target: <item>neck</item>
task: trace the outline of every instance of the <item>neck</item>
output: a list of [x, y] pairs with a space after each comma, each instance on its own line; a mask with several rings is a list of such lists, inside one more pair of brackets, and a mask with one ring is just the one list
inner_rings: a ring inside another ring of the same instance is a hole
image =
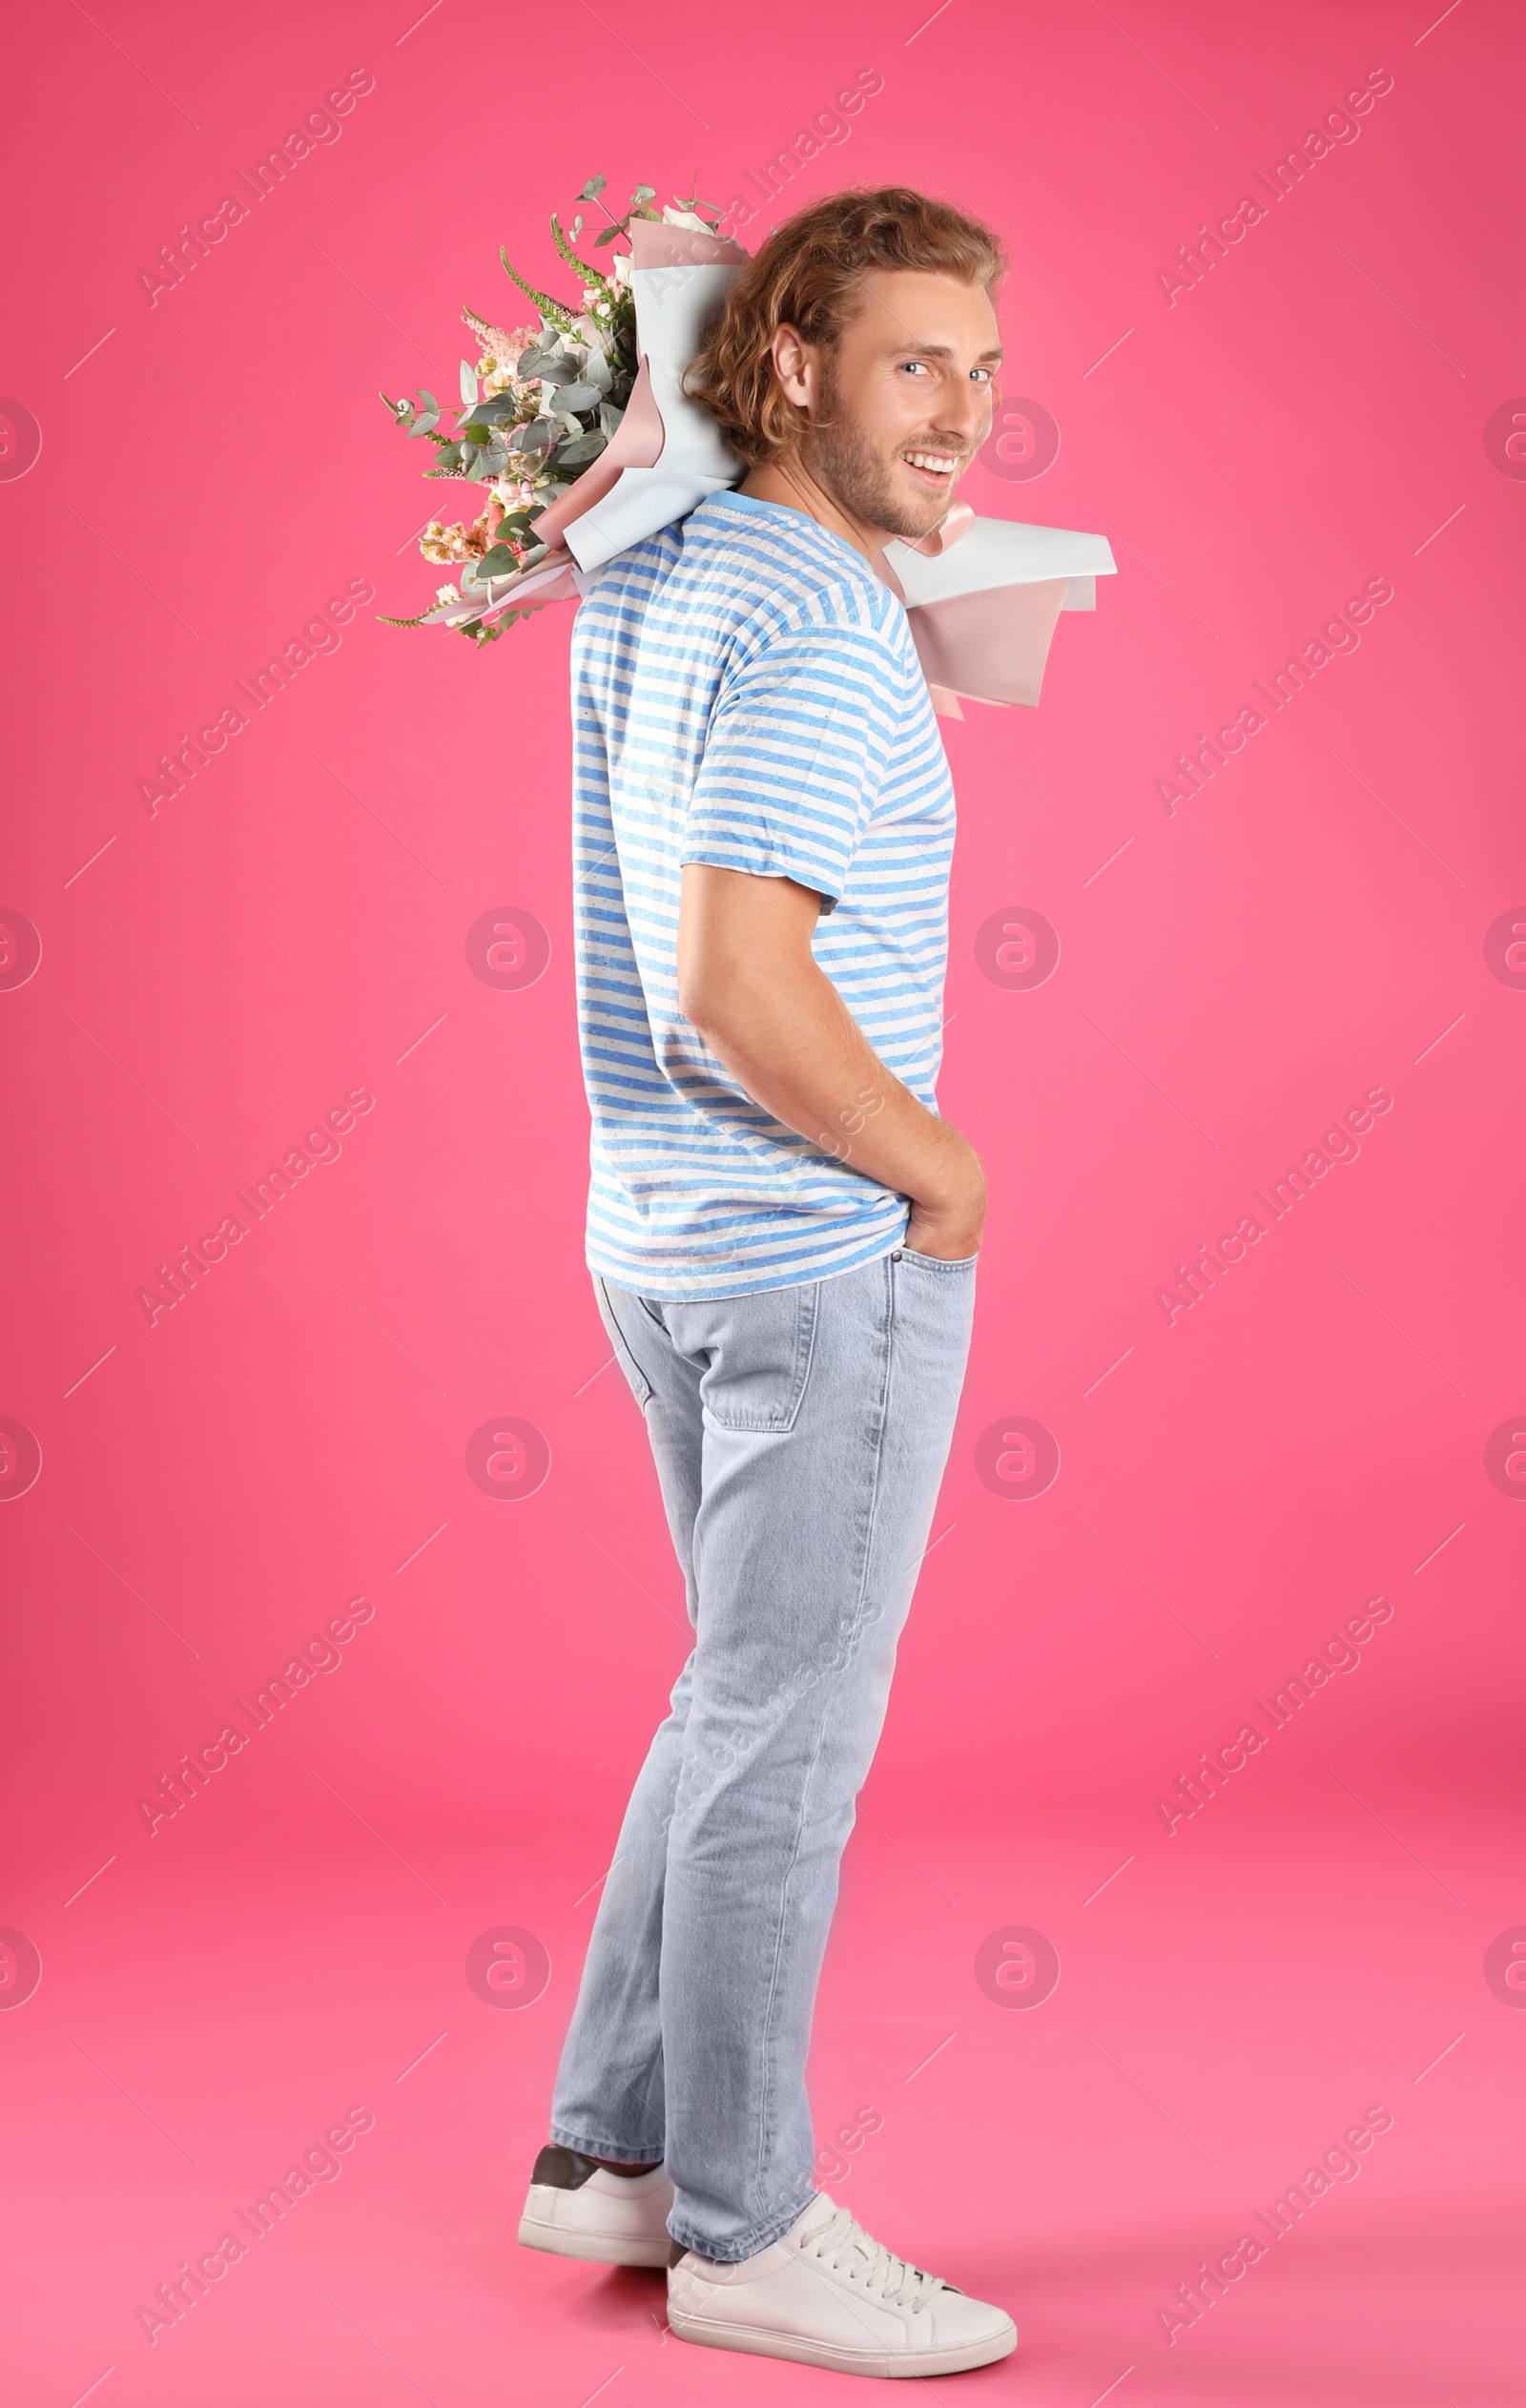
[[841, 538], [877, 569], [886, 544], [893, 539], [889, 530], [874, 527], [846, 509], [816, 480], [798, 451], [777, 453], [761, 466], [753, 468], [737, 488], [742, 494], [798, 510]]

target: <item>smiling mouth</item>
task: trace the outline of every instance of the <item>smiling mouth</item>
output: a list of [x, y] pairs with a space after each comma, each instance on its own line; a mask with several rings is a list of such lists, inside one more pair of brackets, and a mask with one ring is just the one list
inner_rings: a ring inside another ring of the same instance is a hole
[[938, 491], [947, 490], [964, 464], [962, 455], [925, 447], [904, 449], [898, 456], [928, 489]]

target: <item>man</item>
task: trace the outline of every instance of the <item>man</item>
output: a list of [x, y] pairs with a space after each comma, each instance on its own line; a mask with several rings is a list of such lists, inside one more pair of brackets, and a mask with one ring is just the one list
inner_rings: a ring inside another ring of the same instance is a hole
[[991, 234], [954, 209], [901, 188], [828, 198], [782, 225], [737, 278], [690, 384], [751, 467], [742, 483], [609, 563], [578, 610], [573, 648], [580, 1028], [593, 1134], [588, 1255], [609, 1340], [646, 1418], [696, 1640], [632, 1793], [598, 1913], [520, 2238], [598, 2263], [668, 2265], [670, 2328], [684, 2339], [878, 2376], [935, 2375], [991, 2362], [1017, 2345], [1011, 2318], [895, 2257], [811, 2183], [814, 2145], [804, 2080], [812, 2010], [843, 1848], [882, 1724], [894, 1663], [948, 1450], [965, 1364], [986, 1190], [976, 1152], [935, 1111], [954, 804], [945, 757], [901, 601], [876, 570], [886, 541], [932, 533], [989, 428], [1000, 346], [990, 290], [1005, 263]]

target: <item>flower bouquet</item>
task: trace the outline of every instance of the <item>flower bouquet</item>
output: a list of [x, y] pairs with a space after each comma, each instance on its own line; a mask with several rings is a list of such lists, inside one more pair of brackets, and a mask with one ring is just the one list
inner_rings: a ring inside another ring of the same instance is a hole
[[[701, 347], [702, 331], [749, 255], [718, 232], [715, 212], [695, 197], [654, 209], [654, 187], [639, 185], [623, 219], [608, 213], [593, 247], [627, 240], [606, 273], [578, 255], [582, 213], [566, 231], [553, 212], [550, 232], [560, 258], [582, 278], [581, 311], [529, 285], [500, 250], [504, 269], [539, 310], [539, 326], [505, 331], [467, 309], [463, 316], [480, 343], [476, 363], [461, 363], [462, 405], [453, 432], [443, 431], [443, 408], [429, 391], [386, 405], [408, 437], [435, 446], [427, 476], [478, 484], [485, 505], [475, 523], [430, 521], [420, 541], [425, 559], [460, 567], [459, 584], [441, 586], [431, 609], [389, 624], [452, 626], [481, 645], [545, 602], [579, 599], [593, 572], [622, 550], [683, 518], [710, 493], [738, 484], [746, 467], [704, 408], [683, 391], [683, 374]], [[1060, 612], [1096, 609], [1096, 577], [1117, 569], [1103, 535], [980, 518], [958, 500], [933, 535], [886, 544], [876, 571], [902, 600], [937, 711], [961, 718], [961, 700], [1036, 705]], [[593, 176], [578, 197], [600, 206], [606, 178]]]
[[[425, 560], [460, 568], [459, 585], [440, 587], [431, 609], [389, 625], [452, 625], [479, 645], [495, 639], [512, 620], [549, 600], [577, 597], [576, 564], [590, 565], [589, 529], [569, 550], [567, 531], [629, 472], [650, 471], [664, 453], [666, 473], [632, 530], [597, 549], [601, 560], [681, 514], [712, 489], [734, 483], [744, 467], [713, 426], [682, 399], [677, 382], [697, 345], [703, 314], [746, 255], [715, 233], [716, 212], [695, 197], [655, 208], [654, 187], [638, 185], [624, 218], [613, 218], [601, 199], [608, 179], [596, 175], [578, 197], [602, 208], [608, 221], [592, 239], [595, 249], [625, 237], [631, 248], [612, 254], [608, 273], [580, 256], [575, 247], [587, 222], [580, 211], [567, 230], [552, 212], [551, 237], [559, 256], [581, 279], [579, 310], [530, 285], [500, 249], [503, 268], [539, 312], [538, 325], [506, 330], [467, 308], [462, 316], [478, 342], [478, 358], [461, 363], [461, 406], [447, 433], [444, 407], [426, 387], [414, 400], [381, 398], [407, 437], [434, 446], [427, 478], [473, 483], [483, 488], [484, 509], [474, 522], [431, 520], [419, 540]], [[682, 422], [676, 446], [663, 417]]]

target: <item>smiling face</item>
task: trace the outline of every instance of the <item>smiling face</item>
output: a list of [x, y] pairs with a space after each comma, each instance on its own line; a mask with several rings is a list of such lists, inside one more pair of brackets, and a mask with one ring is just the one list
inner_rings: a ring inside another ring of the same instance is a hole
[[863, 304], [832, 348], [804, 343], [793, 328], [783, 327], [775, 338], [774, 364], [788, 398], [809, 414], [798, 446], [801, 466], [850, 518], [879, 534], [915, 540], [935, 530], [946, 513], [959, 477], [991, 430], [994, 381], [1001, 357], [995, 311], [986, 288], [944, 274], [911, 270], [874, 270], [863, 278]]

